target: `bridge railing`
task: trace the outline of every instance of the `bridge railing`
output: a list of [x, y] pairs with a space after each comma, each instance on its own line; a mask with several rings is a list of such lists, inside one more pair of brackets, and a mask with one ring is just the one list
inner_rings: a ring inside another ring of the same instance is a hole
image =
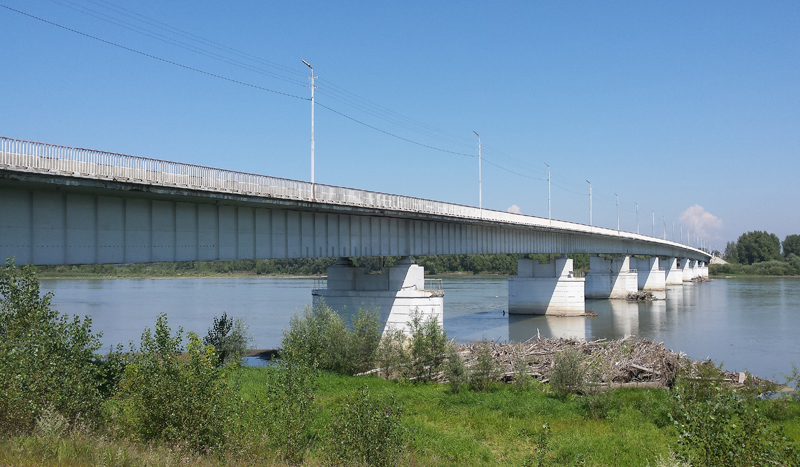
[[637, 234], [575, 223], [548, 219], [418, 198], [306, 182], [156, 159], [0, 137], [0, 168], [94, 179], [111, 180], [199, 190], [268, 197], [273, 198], [411, 212], [538, 227], [656, 242], [685, 249], [695, 249], [677, 243]]

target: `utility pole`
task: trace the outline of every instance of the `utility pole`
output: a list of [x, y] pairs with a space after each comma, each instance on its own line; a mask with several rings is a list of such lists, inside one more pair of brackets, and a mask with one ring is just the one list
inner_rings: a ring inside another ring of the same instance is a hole
[[478, 145], [479, 179], [479, 209], [481, 209], [481, 216], [482, 214], [482, 190], [481, 183], [482, 185], [481, 176], [481, 142], [479, 134], [474, 131], [472, 132], [478, 136]]
[[548, 217], [550, 225], [552, 225], [551, 208], [551, 174], [550, 167], [545, 161], [545, 164], [548, 168]]
[[311, 108], [311, 174], [312, 196], [313, 201], [315, 197], [315, 157], [314, 134], [314, 91], [316, 87], [314, 83], [315, 78], [313, 70], [313, 66], [304, 60], [301, 61], [311, 69]]
[[589, 185], [589, 189], [590, 207], [590, 227], [594, 226], [593, 225], [592, 216], [592, 188], [591, 181], [590, 183], [587, 179], [586, 181]]
[[616, 201], [617, 219], [617, 225], [618, 235], [620, 231], [619, 211], [619, 201], [618, 196], [615, 192]]

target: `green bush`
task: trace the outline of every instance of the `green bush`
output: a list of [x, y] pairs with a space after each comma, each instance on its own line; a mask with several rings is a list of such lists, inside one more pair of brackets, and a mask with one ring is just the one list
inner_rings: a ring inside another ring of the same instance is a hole
[[289, 329], [285, 331], [282, 345], [284, 350], [291, 352], [299, 358], [309, 358], [309, 364], [321, 369], [350, 375], [373, 368], [375, 361], [375, 353], [380, 341], [380, 325], [376, 311], [360, 309], [349, 329], [340, 315], [321, 301], [314, 306], [307, 306], [301, 315], [295, 315], [291, 320]]
[[696, 467], [709, 466], [720, 467], [737, 466], [742, 467], [772, 465], [800, 465], [800, 454], [790, 440], [786, 438], [780, 430], [773, 430], [765, 416], [760, 413], [753, 398], [718, 386], [714, 388], [714, 393], [705, 400], [685, 397], [680, 392], [676, 392], [676, 403], [672, 417], [679, 436], [679, 450], [678, 457]]
[[318, 373], [316, 362], [307, 355], [304, 348], [286, 342], [290, 338], [298, 338], [285, 332], [283, 342], [283, 350], [278, 368], [270, 368], [265, 399], [260, 401], [264, 415], [261, 419], [269, 436], [271, 447], [278, 449], [284, 461], [293, 465], [302, 463], [305, 453], [313, 439], [311, 428], [318, 411], [315, 407], [315, 392]]
[[587, 389], [586, 364], [580, 351], [571, 347], [568, 347], [563, 350], [553, 355], [553, 366], [550, 373], [550, 386], [555, 394], [561, 397], [565, 397], [570, 394], [576, 394], [585, 393]]
[[214, 317], [213, 326], [209, 329], [207, 334], [203, 339], [203, 344], [213, 346], [217, 356], [217, 365], [221, 366], [229, 362], [240, 362], [253, 338], [249, 334], [247, 325], [242, 318], [228, 318], [226, 312], [224, 312], [220, 318]]
[[408, 323], [411, 337], [410, 348], [410, 358], [409, 377], [416, 381], [425, 382], [432, 380], [434, 375], [440, 372], [446, 357], [447, 347], [447, 336], [436, 316], [431, 316], [424, 320], [419, 310], [415, 309], [410, 322]]
[[344, 403], [337, 411], [329, 428], [328, 441], [330, 448], [330, 462], [335, 465], [360, 466], [374, 466], [378, 467], [395, 465], [408, 444], [408, 430], [401, 424], [402, 409], [393, 397], [383, 398], [376, 398], [371, 395], [366, 385], [354, 395], [348, 396]]
[[454, 346], [450, 345], [447, 354], [447, 358], [444, 364], [443, 371], [451, 390], [456, 395], [464, 385], [468, 383], [469, 379], [469, 373], [463, 358]]
[[161, 314], [157, 319], [154, 333], [148, 328], [143, 332], [139, 351], [131, 350], [132, 360], [126, 367], [114, 400], [115, 404], [111, 404], [112, 420], [116, 421], [123, 434], [142, 442], [161, 441], [175, 445], [184, 445], [195, 451], [211, 451], [218, 450], [225, 445], [233, 422], [237, 396], [229, 386], [225, 368], [217, 368], [217, 358], [213, 346], [204, 346], [197, 335], [191, 331], [188, 335], [187, 355], [182, 355], [182, 328], [173, 337], [165, 315]]
[[486, 339], [482, 339], [477, 345], [477, 356], [475, 364], [470, 368], [469, 377], [469, 384], [471, 388], [480, 391], [488, 391], [492, 383], [498, 380], [500, 376], [500, 370], [493, 358], [491, 345]]
[[51, 293], [40, 295], [39, 282], [30, 264], [19, 269], [10, 258], [0, 270], [0, 432], [13, 433], [27, 433], [33, 429], [38, 418], [47, 410], [56, 412], [72, 423], [80, 417], [83, 423], [92, 423], [96, 420], [102, 400], [99, 388], [101, 383], [98, 365], [94, 363], [94, 352], [100, 348], [99, 334], [91, 334], [91, 319], [87, 316], [82, 321], [76, 316], [71, 319], [50, 308]]
[[408, 337], [400, 330], [389, 327], [385, 329], [376, 352], [376, 359], [382, 376], [388, 379], [393, 378], [402, 378], [406, 376], [410, 358], [407, 348]]

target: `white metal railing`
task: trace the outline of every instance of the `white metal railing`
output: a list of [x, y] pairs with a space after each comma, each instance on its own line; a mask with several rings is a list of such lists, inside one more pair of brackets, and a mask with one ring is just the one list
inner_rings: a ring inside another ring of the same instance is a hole
[[442, 279], [430, 279], [426, 278], [424, 283], [424, 289], [427, 290], [443, 290], [442, 281]]
[[638, 234], [569, 222], [511, 213], [411, 197], [306, 182], [149, 158], [0, 137], [0, 169], [61, 175], [83, 178], [121, 181], [190, 189], [288, 199], [292, 200], [430, 214], [460, 218], [538, 227], [542, 229], [608, 236], [664, 245], [707, 256], [704, 252], [679, 243]]

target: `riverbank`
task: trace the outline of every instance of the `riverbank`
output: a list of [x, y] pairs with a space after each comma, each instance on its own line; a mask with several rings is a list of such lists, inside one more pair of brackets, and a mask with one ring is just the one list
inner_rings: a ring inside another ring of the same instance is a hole
[[[314, 413], [319, 422], [312, 425], [303, 466], [326, 466], [330, 449], [326, 440], [344, 402], [366, 390], [374, 400], [392, 400], [402, 411], [402, 420], [409, 433], [407, 448], [395, 465], [436, 466], [463, 465], [579, 465], [596, 466], [641, 465], [662, 466], [677, 465], [670, 453], [679, 450], [679, 434], [671, 420], [675, 402], [672, 391], [652, 389], [621, 389], [590, 396], [558, 397], [534, 383], [528, 386], [494, 385], [485, 391], [466, 390], [455, 394], [442, 384], [413, 384], [370, 377], [348, 377], [325, 372], [318, 379], [313, 399]], [[48, 438], [33, 435], [0, 441], [0, 465], [27, 466], [39, 465], [76, 467], [101, 465], [156, 466], [178, 465], [207, 466], [284, 465], [274, 447], [256, 433], [246, 435], [238, 449], [207, 455], [193, 454], [179, 448], [160, 445], [146, 445], [78, 431]], [[800, 405], [776, 401], [756, 401], [754, 406], [761, 412], [769, 429], [780, 429], [796, 446], [800, 441]], [[232, 376], [246, 407], [259, 404], [272, 370], [267, 368], [241, 368]], [[343, 439], [346, 433], [337, 433], [337, 439]]]

